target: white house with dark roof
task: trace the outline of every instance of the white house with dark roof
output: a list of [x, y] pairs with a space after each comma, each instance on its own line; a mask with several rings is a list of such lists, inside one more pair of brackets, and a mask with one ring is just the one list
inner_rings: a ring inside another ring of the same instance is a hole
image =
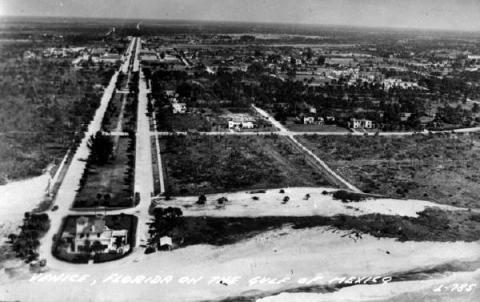
[[64, 232], [61, 237], [68, 243], [70, 243], [69, 248], [67, 251], [71, 253], [82, 253], [89, 252], [91, 246], [98, 241], [103, 249], [97, 252], [109, 252], [126, 253], [130, 248], [128, 241], [128, 229], [116, 230], [110, 229], [105, 223], [105, 218], [102, 214], [92, 219], [84, 216], [81, 216], [76, 219], [75, 232]]

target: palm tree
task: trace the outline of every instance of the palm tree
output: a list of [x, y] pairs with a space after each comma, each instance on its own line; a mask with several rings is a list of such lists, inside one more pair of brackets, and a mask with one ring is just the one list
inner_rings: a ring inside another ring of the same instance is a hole
[[111, 195], [107, 193], [103, 196], [104, 204], [104, 213], [106, 216], [106, 209], [109, 205], [110, 207]]

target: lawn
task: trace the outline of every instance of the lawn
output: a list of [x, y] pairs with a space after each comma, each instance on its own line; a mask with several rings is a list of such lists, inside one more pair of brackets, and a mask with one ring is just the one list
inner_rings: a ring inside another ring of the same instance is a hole
[[420, 135], [404, 137], [358, 136], [306, 136], [297, 138], [322, 159], [338, 173], [363, 191], [369, 193], [383, 194], [394, 197], [432, 200], [440, 203], [466, 207], [480, 208], [480, 183], [480, 165], [479, 161], [480, 141], [480, 135], [460, 135], [445, 134], [441, 135]]
[[211, 193], [249, 189], [277, 188], [293, 186], [331, 186], [320, 173], [309, 164], [304, 154], [296, 149], [290, 141], [283, 137], [273, 136], [202, 136], [191, 135], [187, 136], [179, 136], [165, 137], [160, 140], [162, 160], [164, 164], [165, 179], [167, 192], [173, 195], [194, 195], [204, 193]]
[[90, 208], [96, 206], [97, 196], [99, 193], [103, 195], [107, 194], [111, 195], [107, 205], [103, 197], [99, 201], [99, 206], [107, 206], [111, 208], [128, 207], [133, 206], [133, 186], [134, 152], [134, 141], [128, 137], [119, 137], [119, 139], [115, 155], [107, 164], [100, 166], [91, 163], [84, 173], [87, 173], [85, 184], [78, 192], [74, 202], [74, 208]]

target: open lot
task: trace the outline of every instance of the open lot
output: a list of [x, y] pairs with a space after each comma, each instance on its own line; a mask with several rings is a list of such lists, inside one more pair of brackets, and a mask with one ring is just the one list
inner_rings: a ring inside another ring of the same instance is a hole
[[309, 165], [303, 153], [294, 148], [286, 138], [275, 136], [197, 136], [191, 135], [189, 136], [175, 136], [162, 138], [160, 147], [165, 171], [167, 192], [173, 195], [190, 195], [247, 189], [279, 188], [293, 186], [330, 186], [321, 174]]
[[[133, 164], [134, 164], [132, 148], [133, 141], [127, 137], [120, 137], [116, 149], [114, 157], [110, 162], [104, 165], [100, 166], [93, 164], [87, 165], [85, 173], [87, 173], [85, 185], [80, 188], [75, 199], [74, 208], [91, 208], [97, 205], [98, 201], [98, 206], [117, 207], [128, 207], [133, 205]], [[102, 196], [109, 195], [110, 199], [106, 202], [104, 198], [97, 198], [97, 194], [102, 194]]]
[[394, 197], [424, 199], [457, 206], [479, 208], [480, 186], [478, 182], [480, 178], [480, 165], [478, 161], [478, 152], [480, 148], [480, 138], [477, 134], [463, 135], [445, 134], [441, 135], [422, 135], [403, 137], [381, 137], [371, 136], [365, 137], [355, 136], [335, 137], [307, 136], [297, 138], [321, 158], [327, 162], [334, 170], [365, 192], [388, 195]]
[[235, 131], [278, 131], [273, 126], [250, 107], [232, 107], [228, 108], [214, 107], [210, 108], [204, 107], [193, 107], [188, 109], [185, 114], [174, 114], [168, 109], [164, 108], [161, 110], [157, 111], [157, 130], [162, 131], [186, 131], [190, 130], [205, 131], [228, 131], [228, 121], [251, 121], [255, 127], [248, 129], [238, 129]]
[[298, 124], [290, 122], [287, 122], [285, 125], [287, 129], [292, 130], [290, 131], [307, 132], [344, 132], [349, 131], [348, 129], [335, 125], [328, 125], [322, 124], [324, 125], [306, 124]]

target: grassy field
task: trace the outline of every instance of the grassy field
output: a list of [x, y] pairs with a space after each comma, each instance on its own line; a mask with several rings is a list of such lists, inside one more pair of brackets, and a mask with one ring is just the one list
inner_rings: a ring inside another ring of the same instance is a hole
[[133, 152], [129, 151], [133, 143], [131, 139], [127, 137], [120, 137], [117, 148], [115, 157], [110, 162], [103, 166], [99, 166], [92, 164], [87, 171], [87, 179], [85, 184], [77, 194], [74, 204], [74, 208], [90, 208], [96, 205], [98, 192], [103, 195], [110, 194], [110, 200], [106, 206], [103, 197], [99, 202], [99, 206], [118, 207], [128, 207], [133, 205], [133, 178], [129, 180], [129, 176], [134, 164]]
[[166, 188], [169, 193], [175, 195], [191, 195], [248, 189], [277, 188], [292, 186], [331, 186], [320, 173], [311, 167], [305, 159], [305, 155], [293, 148], [291, 143], [283, 137], [271, 136], [191, 136], [166, 137], [161, 139], [161, 149], [166, 178]]
[[480, 135], [458, 135], [445, 134], [441, 135], [421, 135], [405, 137], [379, 137], [373, 136], [365, 137], [353, 136], [337, 137], [307, 136], [298, 139], [303, 143], [339, 173], [364, 192], [382, 194], [395, 197], [431, 200], [441, 203], [459, 206], [480, 208], [480, 164], [479, 160], [480, 140]]
[[304, 124], [287, 123], [286, 122], [285, 127], [292, 131], [307, 132], [345, 132], [349, 131], [348, 129], [334, 125], [326, 125]]
[[196, 114], [192, 113], [178, 114], [174, 114], [166, 109], [161, 112], [157, 112], [156, 116], [157, 118], [157, 131], [186, 131], [190, 130], [205, 131], [211, 131], [214, 126], [211, 122], [201, 115]]

